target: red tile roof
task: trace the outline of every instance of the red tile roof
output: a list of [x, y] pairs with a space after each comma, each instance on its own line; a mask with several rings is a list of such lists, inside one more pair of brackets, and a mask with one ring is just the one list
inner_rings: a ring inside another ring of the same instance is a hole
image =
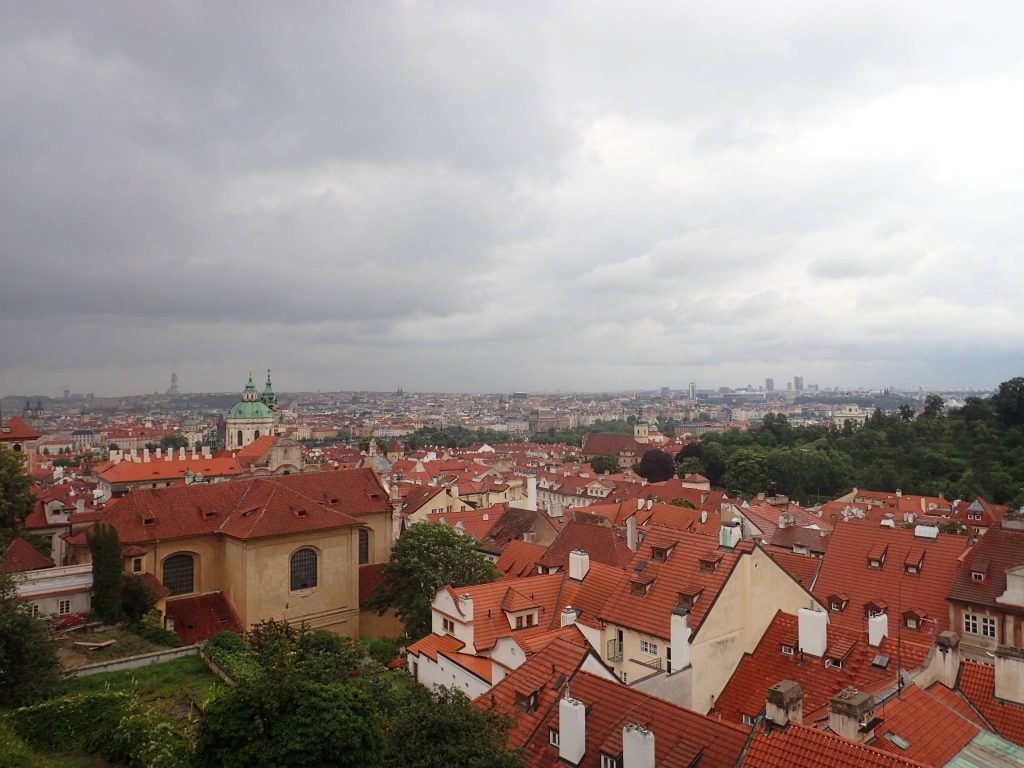
[[547, 550], [544, 546], [519, 540], [515, 540], [507, 544], [497, 562], [496, 566], [498, 570], [508, 578], [517, 578], [536, 574], [537, 563]]
[[[931, 765], [944, 766], [980, 732], [980, 728], [947, 706], [941, 701], [916, 686], [912, 685], [903, 691], [901, 699], [894, 696], [877, 707], [875, 715], [883, 721], [874, 731], [875, 738], [871, 744], [878, 749]], [[887, 734], [896, 736], [908, 743], [909, 747], [903, 749], [890, 739], [886, 738]]]
[[226, 594], [222, 592], [215, 592], [171, 600], [166, 602], [166, 614], [173, 619], [175, 633], [183, 643], [189, 644], [207, 640], [222, 631], [229, 631], [241, 634], [243, 630], [240, 617]]
[[759, 727], [742, 763], [743, 768], [929, 768], [925, 764], [886, 753], [872, 747], [853, 743], [830, 732], [825, 732], [790, 723], [785, 729]]
[[[1000, 612], [1013, 608], [997, 602], [996, 598], [1004, 593], [1007, 585], [1006, 571], [1024, 564], [1024, 530], [1005, 529], [997, 525], [980, 537], [975, 545], [963, 558], [963, 567], [955, 575], [949, 588], [948, 599], [992, 608]], [[984, 581], [974, 581], [972, 571], [983, 571]]]
[[995, 679], [993, 666], [964, 660], [958, 683], [961, 694], [984, 718], [997, 734], [1012, 742], [1024, 746], [1024, 706], [995, 698]]
[[[842, 612], [830, 612], [829, 622], [859, 632], [866, 631], [866, 605], [871, 602], [888, 604], [891, 621], [906, 611], [914, 610], [927, 619], [917, 632], [930, 635], [934, 625], [936, 634], [949, 628], [949, 613], [945, 597], [959, 565], [958, 559], [967, 543], [966, 537], [939, 533], [935, 540], [917, 538], [913, 530], [852, 523], [838, 523], [834, 529], [812, 593], [828, 606], [829, 595], [845, 593], [851, 597], [847, 606]], [[905, 564], [911, 552], [921, 550], [925, 555], [919, 574], [905, 573]], [[879, 568], [869, 567], [869, 555], [879, 558], [884, 550], [884, 561]]]
[[49, 568], [54, 566], [53, 561], [39, 552], [24, 539], [19, 536], [13, 538], [0, 561], [0, 571], [19, 572]]
[[169, 460], [152, 458], [149, 462], [122, 461], [118, 462], [108, 461], [95, 465], [92, 470], [94, 476], [112, 484], [155, 482], [164, 482], [184, 479], [186, 473], [199, 474], [206, 478], [234, 477], [240, 474], [241, 470], [236, 459], [232, 457], [206, 457], [199, 455], [194, 460], [189, 453], [185, 459], [176, 458]]
[[810, 591], [822, 562], [822, 558], [794, 554], [794, 553], [773, 548], [768, 546], [764, 551], [770, 557], [795, 580], [799, 582], [806, 590]]
[[449, 635], [429, 634], [408, 646], [407, 652], [416, 656], [425, 656], [436, 663], [438, 653], [454, 653], [464, 648], [464, 643]]
[[[747, 729], [707, 717], [677, 705], [585, 671], [578, 671], [569, 682], [570, 696], [586, 705], [586, 747], [579, 768], [599, 768], [602, 753], [616, 758], [622, 753], [622, 729], [629, 724], [640, 724], [653, 732], [655, 739], [655, 764], [661, 768], [685, 768], [699, 764], [700, 768], [732, 768], [737, 764], [748, 736]], [[547, 715], [535, 730], [525, 749], [525, 762], [530, 765], [544, 767], [561, 765], [557, 748], [548, 744], [548, 728], [559, 728], [559, 707], [551, 706]]]
[[581, 452], [584, 456], [599, 455], [617, 455], [621, 453], [637, 453], [640, 449], [640, 445], [632, 436], [615, 434], [594, 433], [586, 435]]
[[43, 435], [33, 429], [17, 415], [9, 419], [5, 427], [0, 430], [0, 442], [11, 442], [37, 439]]
[[[804, 720], [809, 722], [827, 711], [828, 700], [847, 686], [864, 690], [878, 684], [895, 683], [897, 660], [896, 637], [887, 637], [878, 648], [868, 645], [866, 636], [834, 625], [828, 625], [826, 630], [827, 646], [825, 658], [843, 662], [841, 667], [825, 666], [825, 659], [803, 654], [798, 649], [798, 617], [779, 611], [751, 654], [745, 654], [715, 704], [715, 711], [726, 720], [742, 722], [743, 715], [754, 718], [763, 710], [767, 688], [783, 680], [792, 680], [801, 684], [804, 692]], [[928, 651], [928, 644], [906, 642], [904, 638], [902, 651], [904, 669], [913, 669], [921, 664]], [[875, 656], [889, 656], [888, 666], [883, 669], [873, 665]], [[782, 653], [785, 645], [792, 653]]]
[[115, 526], [124, 545], [195, 536], [219, 534], [239, 538], [255, 538], [299, 532], [360, 525], [357, 515], [390, 510], [387, 495], [370, 469], [315, 473], [317, 483], [308, 482], [313, 475], [272, 476], [228, 482], [156, 489], [136, 489], [103, 514], [103, 520]]
[[606, 525], [595, 525], [571, 520], [566, 525], [538, 563], [545, 568], [567, 567], [569, 553], [576, 550], [587, 552], [591, 562], [598, 562], [617, 567], [624, 567], [632, 560], [633, 553], [627, 546], [624, 534]]
[[[653, 580], [649, 589], [642, 595], [633, 594], [631, 582], [627, 580], [619, 585], [601, 613], [600, 618], [610, 623], [634, 629], [666, 640], [670, 638], [671, 610], [679, 604], [679, 592], [701, 590], [700, 599], [693, 605], [690, 615], [694, 634], [698, 630], [703, 619], [740, 557], [753, 551], [753, 545], [742, 541], [733, 551], [719, 547], [716, 539], [698, 534], [657, 526], [645, 529], [645, 536], [629, 565], [630, 574]], [[652, 553], [653, 546], [670, 551], [665, 562], [655, 562]]]

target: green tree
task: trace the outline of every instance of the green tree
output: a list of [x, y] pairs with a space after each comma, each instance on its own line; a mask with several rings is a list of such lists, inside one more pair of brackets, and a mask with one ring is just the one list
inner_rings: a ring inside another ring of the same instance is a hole
[[122, 617], [122, 557], [120, 541], [116, 529], [111, 525], [99, 522], [86, 531], [86, 538], [92, 558], [93, 576], [93, 611], [101, 621], [108, 623], [118, 623]]
[[1010, 426], [1024, 423], [1024, 377], [1016, 377], [1000, 384], [998, 389], [992, 400], [996, 412], [1003, 424]]
[[725, 446], [718, 442], [709, 442], [704, 445], [703, 454], [701, 459], [703, 466], [703, 473], [713, 485], [719, 485], [724, 478], [726, 470], [726, 464], [728, 456], [728, 451]]
[[31, 615], [23, 603], [16, 598], [16, 585], [9, 575], [0, 570], [0, 707], [13, 707], [24, 706], [47, 698], [55, 692], [59, 684], [60, 664], [53, 644], [43, 623]]
[[618, 459], [612, 456], [605, 455], [601, 455], [590, 458], [589, 463], [594, 472], [599, 474], [612, 473], [617, 473], [619, 469]]
[[767, 456], [762, 450], [754, 448], [740, 448], [733, 453], [726, 462], [725, 483], [731, 489], [735, 489], [747, 496], [752, 496], [760, 492], [767, 490], [770, 483], [768, 468]]
[[943, 398], [936, 394], [931, 394], [926, 397], [923, 412], [923, 416], [927, 418], [935, 418], [942, 414], [945, 404]]
[[124, 617], [130, 622], [135, 623], [140, 622], [145, 615], [155, 607], [156, 599], [152, 592], [141, 577], [136, 574], [123, 574], [121, 581], [121, 602]]
[[15, 452], [0, 443], [0, 529], [17, 529], [33, 510], [34, 498], [32, 492], [32, 480], [24, 466], [25, 459], [24, 454]]
[[692, 457], [686, 457], [679, 462], [676, 469], [677, 475], [681, 478], [691, 474], [701, 474], [703, 471], [703, 464], [699, 458], [690, 456]]
[[291, 674], [259, 675], [253, 682], [244, 681], [214, 698], [207, 706], [197, 732], [195, 764], [198, 768], [278, 768], [282, 766], [301, 768], [378, 766], [384, 745], [379, 716], [372, 700], [367, 694], [349, 685], [315, 683]]
[[507, 748], [508, 735], [512, 725], [511, 720], [488, 709], [477, 707], [455, 688], [436, 688], [431, 691], [416, 686], [390, 725], [383, 760], [385, 768], [449, 768], [453, 766], [468, 766], [472, 768], [517, 768], [522, 765], [520, 754]]
[[475, 541], [446, 526], [421, 523], [412, 526], [398, 539], [393, 548], [391, 561], [381, 568], [381, 581], [370, 596], [368, 606], [381, 614], [393, 608], [403, 622], [409, 636], [419, 638], [431, 630], [431, 602], [437, 590], [446, 585], [461, 587], [494, 581], [499, 576], [492, 563], [475, 549]]
[[636, 473], [650, 482], [663, 482], [673, 477], [675, 473], [675, 466], [671, 455], [658, 449], [650, 449], [644, 453], [636, 469]]
[[176, 450], [189, 447], [189, 443], [188, 439], [185, 435], [177, 433], [168, 433], [163, 436], [160, 441], [160, 448], [167, 450]]

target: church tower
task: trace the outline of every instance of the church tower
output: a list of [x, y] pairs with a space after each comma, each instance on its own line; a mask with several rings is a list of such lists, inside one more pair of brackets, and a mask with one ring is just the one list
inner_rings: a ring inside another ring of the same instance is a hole
[[271, 411], [276, 412], [278, 408], [278, 403], [277, 396], [272, 387], [271, 378], [271, 373], [270, 369], [267, 369], [267, 377], [264, 390], [260, 398], [261, 402], [268, 407]]
[[[249, 378], [240, 400], [229, 411], [225, 420], [225, 441], [227, 449], [236, 451], [250, 444], [260, 437], [274, 434], [274, 413], [263, 401], [255, 386], [250, 372]], [[268, 372], [267, 388], [273, 396]], [[274, 401], [276, 406], [276, 395]]]

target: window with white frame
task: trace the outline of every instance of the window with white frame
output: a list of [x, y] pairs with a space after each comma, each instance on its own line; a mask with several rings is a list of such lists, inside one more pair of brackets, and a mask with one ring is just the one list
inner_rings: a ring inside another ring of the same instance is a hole
[[970, 634], [978, 634], [978, 616], [971, 614], [964, 614], [963, 618], [964, 632]]
[[755, 723], [755, 718], [747, 714], [742, 714], [741, 717], [743, 724], [747, 726], [753, 726]]
[[985, 573], [976, 571], [971, 574], [973, 581], [980, 582], [984, 581]]
[[549, 744], [553, 746], [558, 747], [560, 743], [559, 731], [554, 728], [549, 728]]
[[618, 758], [602, 753], [600, 756], [600, 768], [619, 768]]
[[986, 637], [992, 638], [996, 638], [996, 619], [988, 617], [981, 617], [981, 634]]
[[37, 617], [40, 615], [41, 611], [39, 604], [33, 603], [30, 608], [32, 617]]
[[60, 600], [58, 604], [58, 615], [64, 615], [69, 614], [71, 609], [71, 604], [70, 600]]
[[647, 640], [641, 639], [640, 642], [640, 652], [645, 655], [652, 656], [658, 656], [658, 644]]
[[619, 674], [620, 679], [623, 684], [628, 684], [628, 674], [625, 670], [621, 670]]
[[442, 619], [443, 631], [448, 634], [454, 634], [455, 625], [454, 621], [446, 617]]
[[794, 647], [791, 645], [782, 644], [781, 649], [781, 653], [785, 655], [790, 655], [790, 656], [794, 655]]

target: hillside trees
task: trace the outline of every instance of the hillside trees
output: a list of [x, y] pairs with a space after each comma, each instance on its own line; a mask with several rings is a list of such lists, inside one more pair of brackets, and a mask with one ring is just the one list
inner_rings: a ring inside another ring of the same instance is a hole
[[85, 532], [92, 558], [93, 576], [93, 609], [98, 618], [107, 623], [118, 623], [122, 617], [122, 557], [120, 543], [116, 528], [100, 521]]
[[59, 683], [60, 665], [52, 642], [43, 623], [32, 615], [16, 597], [16, 587], [12, 578], [0, 570], [0, 706], [24, 706], [44, 699], [55, 691]]

